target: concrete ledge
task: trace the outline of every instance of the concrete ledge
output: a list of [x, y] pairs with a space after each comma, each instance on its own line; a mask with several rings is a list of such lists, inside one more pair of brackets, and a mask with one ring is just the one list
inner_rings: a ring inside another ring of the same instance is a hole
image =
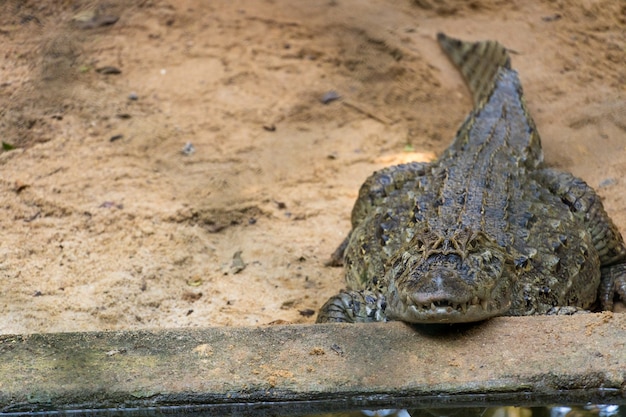
[[446, 406], [511, 402], [531, 404], [550, 402], [607, 402], [622, 403], [626, 400], [626, 314], [603, 313], [564, 317], [499, 318], [472, 326], [413, 327], [400, 323], [345, 325], [284, 326], [54, 334], [0, 335], [0, 412], [127, 408], [174, 407], [169, 410], [214, 411], [218, 414], [234, 410], [281, 410], [286, 413], [383, 406], [395, 398], [399, 405]]

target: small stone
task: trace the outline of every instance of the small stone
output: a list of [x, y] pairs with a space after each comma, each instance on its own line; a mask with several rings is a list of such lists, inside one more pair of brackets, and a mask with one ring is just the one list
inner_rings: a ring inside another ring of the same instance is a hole
[[342, 356], [344, 355], [344, 351], [343, 350], [340, 346], [336, 344], [333, 344], [330, 346], [331, 350], [332, 350], [339, 355]]
[[184, 146], [181, 151], [185, 156], [188, 156], [196, 152], [195, 148], [191, 142], [187, 142]]
[[135, 92], [131, 92], [128, 97], [129, 100], [133, 101], [137, 101], [138, 99], [139, 98], [137, 93]]
[[111, 15], [101, 15], [96, 11], [92, 10], [88, 10], [75, 15], [72, 19], [76, 27], [80, 29], [92, 29], [105, 26], [110, 26], [114, 24], [119, 20], [119, 16]]
[[554, 14], [545, 16], [544, 15], [541, 19], [546, 22], [551, 22], [560, 20], [562, 17], [562, 15], [557, 13]]
[[605, 179], [599, 183], [598, 188], [610, 187], [611, 186], [615, 185], [617, 181], [613, 178], [608, 178], [606, 179]]
[[236, 274], [244, 270], [247, 265], [243, 260], [242, 257], [242, 252], [243, 251], [239, 250], [234, 253], [231, 265], [230, 267], [230, 271], [232, 274]]
[[102, 66], [104, 67], [97, 68], [96, 71], [97, 72], [104, 75], [116, 75], [121, 74], [122, 70], [118, 68], [113, 66]]
[[333, 101], [338, 100], [342, 97], [336, 91], [332, 90], [325, 93], [320, 100], [322, 104], [326, 105], [332, 102]]

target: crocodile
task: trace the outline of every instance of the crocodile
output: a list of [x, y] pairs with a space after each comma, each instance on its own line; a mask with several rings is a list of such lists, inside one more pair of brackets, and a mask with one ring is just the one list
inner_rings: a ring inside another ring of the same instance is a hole
[[539, 134], [525, 103], [521, 85], [506, 48], [496, 41], [465, 42], [439, 33], [436, 38], [444, 52], [461, 72], [472, 94], [474, 107], [460, 127], [451, 145], [433, 162], [404, 164], [388, 167], [372, 174], [362, 186], [352, 212], [352, 229], [332, 257], [333, 262], [344, 265], [347, 289], [330, 298], [319, 311], [317, 322], [369, 322], [399, 320], [411, 323], [455, 323], [480, 321], [501, 315], [570, 314], [600, 310], [612, 310], [616, 298], [626, 300], [626, 248], [621, 234], [606, 213], [600, 198], [588, 184], [571, 174], [545, 166]]

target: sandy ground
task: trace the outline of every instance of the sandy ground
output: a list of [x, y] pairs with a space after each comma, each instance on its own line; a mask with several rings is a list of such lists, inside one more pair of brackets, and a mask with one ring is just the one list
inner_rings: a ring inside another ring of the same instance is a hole
[[[574, 172], [598, 189], [619, 229], [626, 233], [626, 6], [619, 0], [542, 1], [454, 0], [205, 1], [201, 0], [117, 2], [32, 1], [3, 1], [0, 8], [0, 132], [2, 141], [17, 148], [0, 152], [0, 283], [0, 333], [15, 333], [264, 324], [272, 322], [312, 323], [316, 309], [342, 286], [342, 270], [323, 265], [349, 230], [350, 211], [362, 181], [374, 170], [403, 161], [432, 159], [448, 145], [472, 103], [459, 75], [440, 52], [434, 38], [438, 30], [463, 39], [498, 39], [510, 48], [543, 141], [548, 164]], [[322, 104], [321, 98], [333, 90], [341, 99]]]

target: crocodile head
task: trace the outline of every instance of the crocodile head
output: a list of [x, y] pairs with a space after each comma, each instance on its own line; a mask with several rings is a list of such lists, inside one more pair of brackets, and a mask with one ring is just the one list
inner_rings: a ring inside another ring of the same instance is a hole
[[426, 230], [414, 236], [407, 250], [397, 256], [386, 275], [387, 291], [387, 304], [386, 313], [389, 318], [414, 323], [454, 323], [479, 321], [506, 313], [511, 305], [511, 290], [515, 276], [512, 257], [496, 242], [484, 233], [465, 230], [440, 235]]

